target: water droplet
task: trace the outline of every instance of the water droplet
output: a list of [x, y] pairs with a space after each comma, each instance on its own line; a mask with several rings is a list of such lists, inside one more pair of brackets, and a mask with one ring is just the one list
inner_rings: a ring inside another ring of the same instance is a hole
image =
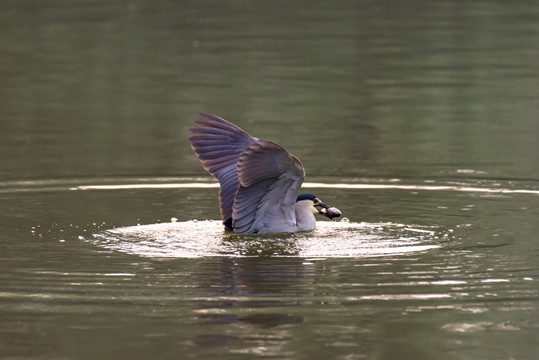
[[78, 238], [80, 240], [84, 240], [84, 237], [79, 235]]
[[174, 217], [173, 217], [169, 220], [173, 223], [177, 222], [178, 219]]
[[344, 217], [341, 219], [341, 223], [342, 222], [348, 223], [350, 220], [348, 218]]

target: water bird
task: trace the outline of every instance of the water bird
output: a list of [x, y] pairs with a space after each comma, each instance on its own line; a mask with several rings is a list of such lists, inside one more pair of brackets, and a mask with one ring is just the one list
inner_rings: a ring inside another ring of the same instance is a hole
[[327, 205], [314, 195], [310, 194], [298, 195], [305, 176], [305, 171], [299, 159], [274, 142], [257, 138], [252, 136], [237, 126], [217, 116], [200, 113], [201, 119], [195, 121], [196, 127], [189, 128], [193, 135], [188, 138], [192, 147], [205, 169], [220, 182], [219, 200], [221, 217], [226, 231], [232, 231], [236, 233], [282, 233], [314, 230], [316, 226], [315, 214], [319, 214], [331, 219], [341, 216], [341, 212], [336, 208]]

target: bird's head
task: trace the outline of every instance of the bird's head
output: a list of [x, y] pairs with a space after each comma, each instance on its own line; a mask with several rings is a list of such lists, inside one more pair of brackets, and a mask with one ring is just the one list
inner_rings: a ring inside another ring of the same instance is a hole
[[296, 203], [300, 202], [304, 203], [311, 208], [312, 212], [316, 214], [320, 214], [331, 219], [342, 216], [342, 213], [337, 208], [329, 206], [319, 200], [319, 198], [314, 195], [310, 194], [302, 194], [297, 197]]

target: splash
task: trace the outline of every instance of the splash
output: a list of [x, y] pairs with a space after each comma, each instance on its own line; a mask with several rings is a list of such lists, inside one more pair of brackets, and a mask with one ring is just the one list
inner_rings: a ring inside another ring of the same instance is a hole
[[393, 255], [424, 251], [440, 247], [437, 234], [437, 229], [390, 223], [319, 222], [316, 230], [309, 232], [266, 235], [242, 234], [243, 235], [224, 233], [221, 221], [213, 220], [197, 221], [188, 221], [124, 227], [107, 230], [93, 235], [93, 242], [102, 247], [121, 252], [147, 257], [178, 258], [192, 258], [216, 256], [295, 256], [308, 258], [357, 257]]

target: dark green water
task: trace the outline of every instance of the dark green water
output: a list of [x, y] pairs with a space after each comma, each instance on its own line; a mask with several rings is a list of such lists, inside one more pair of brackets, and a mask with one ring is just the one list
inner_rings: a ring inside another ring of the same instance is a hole
[[[6, 1], [0, 10], [0, 359], [199, 359], [538, 359], [539, 350], [539, 148], [539, 7], [528, 1], [454, 2], [447, 1], [265, 2], [237, 1], [59, 1]], [[323, 223], [314, 233], [271, 237], [229, 237], [202, 220], [218, 218], [217, 192], [186, 141], [198, 112], [214, 113], [231, 120], [255, 136], [276, 141], [300, 158], [307, 171], [307, 190], [340, 209], [353, 225]]]

